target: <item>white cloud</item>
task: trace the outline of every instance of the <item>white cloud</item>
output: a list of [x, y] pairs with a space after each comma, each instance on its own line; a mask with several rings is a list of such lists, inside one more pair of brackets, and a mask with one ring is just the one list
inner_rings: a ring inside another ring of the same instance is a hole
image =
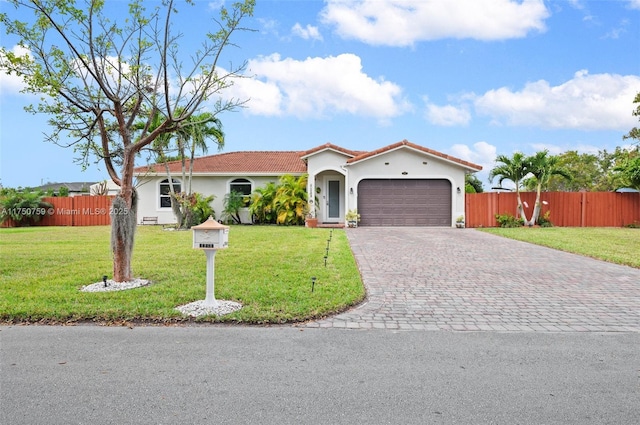
[[633, 9], [640, 9], [640, 0], [629, 0], [629, 7]]
[[576, 73], [573, 79], [557, 86], [552, 86], [546, 81], [542, 80], [526, 84], [522, 90], [514, 91], [507, 87], [491, 90], [476, 98], [475, 107], [478, 114], [491, 117], [496, 124], [505, 124], [519, 126], [536, 126], [546, 128], [565, 128], [591, 130], [627, 130], [635, 124], [635, 119], [631, 114], [634, 96], [640, 89], [640, 77], [632, 75], [602, 74], [589, 75], [585, 69]]
[[544, 143], [533, 143], [530, 145], [533, 149], [532, 153], [545, 150], [549, 151], [551, 154], [556, 155], [564, 153], [570, 151], [576, 151], [581, 154], [585, 153], [590, 154], [597, 154], [603, 148], [595, 146], [578, 143], [569, 143], [563, 146], [555, 145]]
[[467, 126], [471, 119], [470, 112], [466, 106], [459, 107], [451, 105], [439, 106], [432, 103], [427, 103], [426, 108], [425, 117], [431, 124], [443, 126], [455, 126], [460, 125]]
[[380, 120], [388, 120], [410, 109], [410, 105], [404, 100], [402, 90], [398, 85], [380, 78], [375, 80], [363, 72], [360, 58], [352, 54], [344, 54], [323, 58], [317, 57], [298, 60], [287, 58], [283, 59], [277, 54], [250, 60], [248, 64], [248, 72], [256, 76], [254, 80], [237, 80], [233, 88], [234, 96], [249, 98], [247, 113], [266, 115], [290, 115], [302, 118], [311, 117], [321, 117], [336, 114], [347, 114], [374, 117]]
[[323, 39], [322, 35], [319, 32], [318, 28], [310, 25], [303, 27], [298, 23], [296, 23], [291, 30], [293, 34], [307, 40], [309, 39], [322, 41]]
[[490, 144], [484, 141], [474, 143], [472, 147], [461, 144], [454, 144], [449, 151], [450, 154], [458, 158], [483, 166], [484, 170], [493, 166], [497, 153], [496, 146]]
[[524, 37], [531, 31], [545, 31], [544, 20], [550, 15], [542, 0], [462, 0], [452, 1], [430, 0], [329, 0], [321, 13], [321, 18], [324, 23], [335, 27], [338, 34], [345, 38], [352, 38], [373, 45], [409, 46], [419, 41], [447, 38], [490, 40], [498, 40]]
[[225, 0], [215, 0], [213, 1], [209, 1], [208, 6], [210, 10], [218, 10], [225, 5]]
[[451, 147], [447, 153], [451, 154], [453, 156], [473, 163], [482, 166], [483, 169], [479, 172], [475, 173], [475, 176], [482, 182], [485, 189], [487, 189], [488, 176], [490, 171], [495, 165], [495, 159], [497, 155], [497, 151], [496, 146], [490, 144], [484, 141], [474, 143], [472, 147], [461, 144], [456, 144]]
[[[15, 75], [16, 74], [9, 75], [3, 72], [0, 72], [0, 95], [16, 94], [26, 87], [22, 77]], [[11, 50], [12, 53], [19, 57], [28, 56], [30, 52], [29, 50], [21, 46], [15, 45]], [[0, 63], [4, 62], [7, 58], [3, 56], [0, 56]]]

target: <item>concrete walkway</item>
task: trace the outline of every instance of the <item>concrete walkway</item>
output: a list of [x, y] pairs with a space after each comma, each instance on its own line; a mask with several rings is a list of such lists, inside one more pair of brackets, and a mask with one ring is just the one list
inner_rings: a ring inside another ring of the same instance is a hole
[[640, 270], [495, 236], [471, 229], [427, 228], [360, 228], [346, 230], [368, 293], [366, 302], [350, 311], [304, 326], [364, 329], [377, 328], [407, 330], [501, 331], [532, 332], [640, 332]]

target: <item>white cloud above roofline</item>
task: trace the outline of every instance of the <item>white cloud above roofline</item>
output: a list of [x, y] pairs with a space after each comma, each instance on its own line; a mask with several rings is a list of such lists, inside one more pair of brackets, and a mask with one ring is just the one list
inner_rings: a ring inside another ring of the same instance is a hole
[[227, 95], [239, 98], [249, 98], [245, 112], [252, 115], [275, 116], [294, 116], [300, 118], [323, 118], [343, 114], [371, 117], [382, 122], [401, 115], [412, 109], [412, 105], [406, 100], [402, 87], [381, 77], [374, 78], [365, 73], [359, 56], [348, 53], [325, 57], [308, 57], [302, 60], [284, 58], [275, 53], [268, 56], [260, 56], [249, 61], [247, 71], [254, 79], [237, 80]]
[[526, 126], [553, 129], [616, 130], [626, 130], [635, 124], [636, 120], [631, 114], [634, 96], [640, 91], [640, 76], [603, 73], [590, 75], [585, 69], [574, 73], [574, 78], [555, 86], [544, 80], [526, 83], [522, 89], [516, 90], [505, 87], [490, 90], [475, 98], [474, 105], [477, 114], [490, 117], [495, 125]]
[[334, 27], [337, 34], [345, 39], [354, 39], [370, 45], [411, 46], [417, 42], [449, 38], [491, 41], [526, 37], [530, 32], [542, 32], [546, 31], [545, 20], [551, 15], [542, 0], [458, 0], [454, 1], [424, 0], [327, 0], [327, 4], [321, 13], [321, 20], [324, 24]]

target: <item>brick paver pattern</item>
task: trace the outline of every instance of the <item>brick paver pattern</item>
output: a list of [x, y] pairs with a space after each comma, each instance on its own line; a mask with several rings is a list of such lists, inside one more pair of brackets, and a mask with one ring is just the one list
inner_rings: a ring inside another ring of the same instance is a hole
[[497, 331], [534, 332], [640, 332], [640, 269], [632, 268], [496, 236], [471, 229], [427, 228], [357, 228], [346, 231], [367, 291], [367, 300], [359, 306], [330, 318], [305, 324], [312, 327], [333, 327], [363, 329], [381, 328], [403, 330]]

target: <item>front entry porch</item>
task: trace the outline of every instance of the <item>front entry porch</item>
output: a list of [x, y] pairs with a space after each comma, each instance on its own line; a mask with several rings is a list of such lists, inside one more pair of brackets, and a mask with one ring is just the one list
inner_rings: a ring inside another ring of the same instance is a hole
[[312, 204], [315, 206], [313, 215], [318, 219], [318, 227], [333, 228], [337, 228], [344, 227], [345, 220], [344, 216], [345, 196], [345, 176], [333, 170], [326, 170], [309, 177], [309, 193], [314, 193], [314, 198]]

